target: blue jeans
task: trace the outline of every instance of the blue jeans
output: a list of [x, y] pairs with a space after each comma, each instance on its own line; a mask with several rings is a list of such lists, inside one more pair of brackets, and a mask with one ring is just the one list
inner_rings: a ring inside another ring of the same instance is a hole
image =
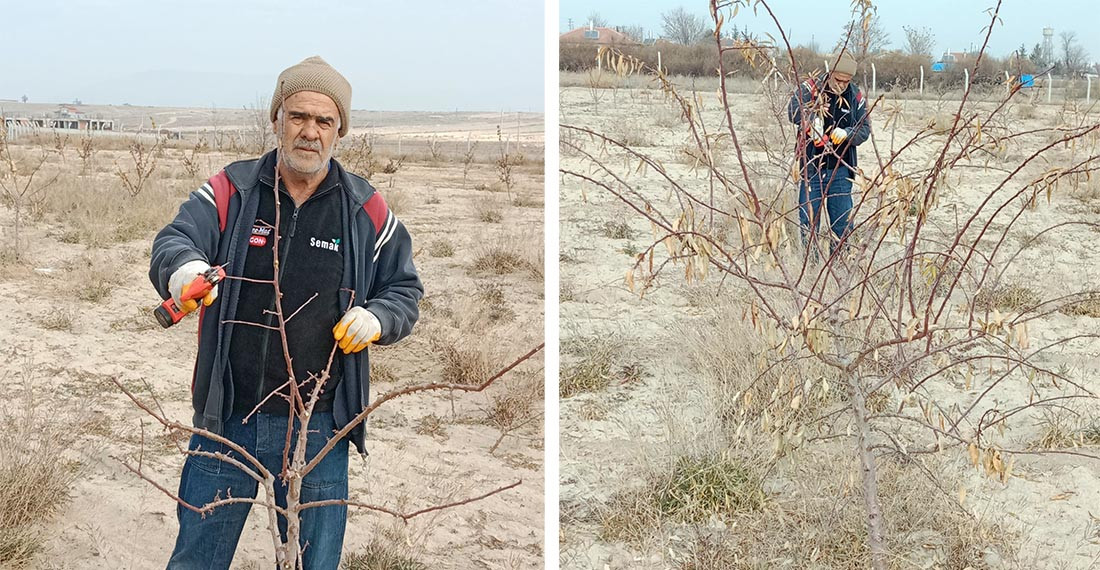
[[823, 196], [831, 227], [837, 239], [831, 250], [835, 248], [835, 244], [846, 237], [851, 229], [850, 212], [853, 206], [852, 195], [852, 181], [848, 176], [847, 168], [835, 170], [820, 170], [811, 166], [804, 170], [805, 176], [800, 183], [799, 214], [803, 243], [815, 243], [820, 219], [824, 213], [821, 206]]
[[[221, 506], [203, 516], [181, 505], [177, 506], [179, 534], [167, 569], [228, 569], [252, 504], [241, 503]], [[186, 460], [181, 477], [178, 496], [193, 506], [200, 507], [218, 498], [256, 496], [259, 483], [231, 464], [214, 458], [190, 455]], [[243, 447], [275, 475], [276, 503], [286, 506], [286, 488], [278, 477], [281, 470], [288, 418], [284, 415], [256, 414], [246, 424], [242, 424], [243, 416], [234, 414], [225, 424], [225, 437]], [[304, 567], [308, 570], [336, 570], [340, 560], [347, 517], [347, 506], [324, 506], [300, 512]], [[302, 481], [301, 503], [330, 499], [346, 499], [348, 495], [348, 441], [340, 441]], [[335, 427], [331, 412], [314, 414], [310, 421], [306, 453], [307, 461], [315, 456], [331, 436]], [[188, 449], [237, 454], [225, 446], [199, 435], [193, 435]], [[284, 542], [286, 538], [286, 519], [279, 515], [278, 522]]]

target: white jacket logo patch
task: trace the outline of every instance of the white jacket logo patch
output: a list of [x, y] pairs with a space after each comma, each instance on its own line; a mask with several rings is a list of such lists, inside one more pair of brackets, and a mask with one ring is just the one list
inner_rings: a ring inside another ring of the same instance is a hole
[[310, 236], [310, 246], [337, 252], [339, 252], [340, 242], [340, 238], [335, 238], [330, 241], [322, 241]]

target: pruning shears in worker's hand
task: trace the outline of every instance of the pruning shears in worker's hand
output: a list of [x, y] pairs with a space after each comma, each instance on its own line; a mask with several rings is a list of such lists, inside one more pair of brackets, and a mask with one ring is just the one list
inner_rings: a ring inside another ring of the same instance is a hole
[[815, 147], [820, 148], [824, 147], [829, 140], [824, 131], [824, 119], [819, 115], [815, 115], [812, 119], [807, 122], [806, 131], [807, 136], [812, 142]]
[[222, 266], [214, 266], [199, 274], [189, 283], [183, 287], [180, 299], [180, 304], [193, 306], [188, 310], [181, 310], [173, 298], [167, 299], [153, 311], [159, 324], [164, 328], [168, 328], [177, 323], [196, 308], [198, 300], [202, 299], [214, 289], [226, 276], [226, 272]]

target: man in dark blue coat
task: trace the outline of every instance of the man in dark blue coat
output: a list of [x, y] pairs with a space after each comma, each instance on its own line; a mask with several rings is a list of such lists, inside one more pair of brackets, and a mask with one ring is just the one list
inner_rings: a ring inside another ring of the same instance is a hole
[[852, 226], [852, 181], [857, 171], [857, 147], [870, 137], [871, 129], [864, 93], [851, 81], [857, 70], [857, 62], [845, 51], [837, 58], [831, 71], [804, 81], [790, 98], [788, 109], [789, 120], [800, 127], [797, 146], [800, 176], [799, 195], [799, 215], [803, 243], [817, 251], [815, 247], [818, 226], [823, 213], [827, 213], [835, 239], [830, 250], [845, 242]]
[[[280, 147], [257, 159], [232, 163], [189, 196], [174, 219], [154, 239], [149, 277], [163, 298], [173, 298], [183, 311], [200, 310], [198, 353], [191, 384], [194, 425], [228, 439], [248, 451], [273, 475], [276, 503], [285, 506], [288, 489], [280, 477], [288, 427], [310, 396], [331, 358], [328, 377], [308, 421], [307, 461], [313, 458], [338, 429], [345, 427], [368, 405], [369, 344], [393, 344], [411, 333], [423, 289], [413, 263], [411, 237], [369, 182], [344, 170], [332, 156], [339, 139], [348, 132], [351, 88], [347, 80], [318, 56], [284, 70], [277, 82], [269, 112]], [[177, 509], [180, 529], [168, 568], [228, 569], [260, 481], [216, 455], [242, 460], [239, 454], [219, 442], [196, 434], [192, 437], [179, 488], [179, 498], [197, 508], [231, 497], [235, 499], [202, 515], [180, 505]], [[330, 501], [335, 504], [301, 511], [301, 532], [305, 569], [335, 570], [339, 565], [348, 509], [338, 501], [348, 498], [348, 443], [364, 453], [364, 428], [360, 423], [301, 480], [299, 503]], [[213, 265], [223, 266], [230, 277], [199, 301], [183, 301], [189, 283]], [[285, 345], [276, 316], [275, 275], [276, 259], [285, 327]], [[296, 398], [290, 389], [291, 371], [300, 389]], [[285, 538], [287, 520], [280, 514], [277, 522]]]

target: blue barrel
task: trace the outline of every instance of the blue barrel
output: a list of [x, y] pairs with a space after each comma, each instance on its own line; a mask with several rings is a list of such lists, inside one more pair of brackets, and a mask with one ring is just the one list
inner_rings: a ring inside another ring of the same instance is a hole
[[1021, 86], [1026, 88], [1035, 87], [1034, 78], [1033, 74], [1022, 74], [1020, 77]]

